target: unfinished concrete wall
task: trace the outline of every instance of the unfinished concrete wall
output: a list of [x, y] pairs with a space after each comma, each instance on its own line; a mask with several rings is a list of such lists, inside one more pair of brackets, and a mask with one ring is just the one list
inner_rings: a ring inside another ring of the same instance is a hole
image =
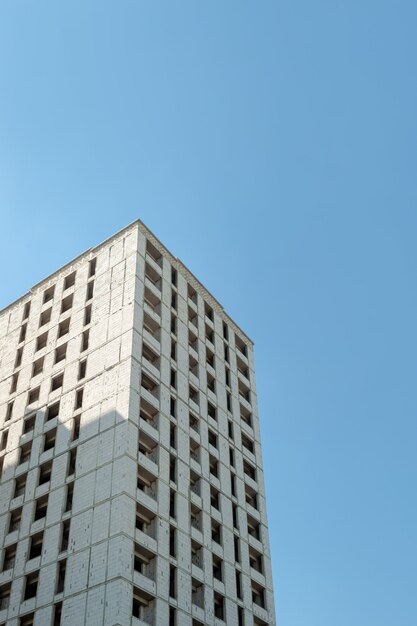
[[252, 343], [183, 264], [170, 254], [140, 221], [135, 223], [33, 288], [29, 294], [0, 313], [0, 461], [3, 465], [0, 496], [0, 542], [4, 546], [0, 584], [0, 624], [108, 625], [259, 626], [275, 622]]

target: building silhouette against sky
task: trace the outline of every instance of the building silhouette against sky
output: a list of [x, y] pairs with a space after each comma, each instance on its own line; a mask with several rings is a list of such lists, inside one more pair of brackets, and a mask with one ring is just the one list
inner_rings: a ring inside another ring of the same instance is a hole
[[167, 250], [139, 220], [96, 247], [90, 249], [33, 287], [29, 293], [0, 311], [0, 547], [0, 625], [132, 626], [273, 626], [275, 619], [252, 343], [185, 266]]

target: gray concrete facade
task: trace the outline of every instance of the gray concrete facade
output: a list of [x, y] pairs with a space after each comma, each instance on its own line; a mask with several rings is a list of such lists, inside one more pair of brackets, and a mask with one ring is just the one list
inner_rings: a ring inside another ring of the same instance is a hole
[[274, 626], [275, 617], [252, 343], [213, 297], [178, 259], [171, 255], [142, 222], [137, 221], [103, 243], [86, 252], [32, 288], [30, 292], [0, 312], [0, 548], [0, 626], [129, 626]]

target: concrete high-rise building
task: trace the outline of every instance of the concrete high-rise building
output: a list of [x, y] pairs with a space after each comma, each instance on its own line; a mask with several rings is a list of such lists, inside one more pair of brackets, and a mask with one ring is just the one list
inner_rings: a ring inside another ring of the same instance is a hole
[[0, 312], [0, 547], [0, 626], [103, 626], [256, 626], [275, 625], [275, 620], [252, 342], [182, 263], [170, 253], [139, 220], [95, 248], [90, 249], [33, 287], [29, 292]]

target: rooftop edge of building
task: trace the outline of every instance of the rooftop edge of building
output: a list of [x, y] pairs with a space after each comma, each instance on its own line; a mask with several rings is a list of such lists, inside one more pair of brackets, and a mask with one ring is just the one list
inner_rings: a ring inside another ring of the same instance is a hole
[[142, 220], [138, 218], [98, 244], [92, 247], [87, 249], [69, 261], [41, 280], [36, 283], [25, 293], [11, 302], [0, 310], [0, 315], [2, 315], [14, 306], [32, 294], [37, 289], [67, 268], [71, 267], [74, 263], [86, 256], [97, 251], [124, 233], [137, 226], [148, 236], [154, 239], [163, 249], [167, 255], [195, 280], [199, 287], [215, 304], [220, 309], [222, 313], [232, 324], [246, 339], [253, 346], [254, 342], [239, 326], [229, 315], [221, 304], [180, 259], [172, 254], [168, 249], [150, 229], [146, 226]]

